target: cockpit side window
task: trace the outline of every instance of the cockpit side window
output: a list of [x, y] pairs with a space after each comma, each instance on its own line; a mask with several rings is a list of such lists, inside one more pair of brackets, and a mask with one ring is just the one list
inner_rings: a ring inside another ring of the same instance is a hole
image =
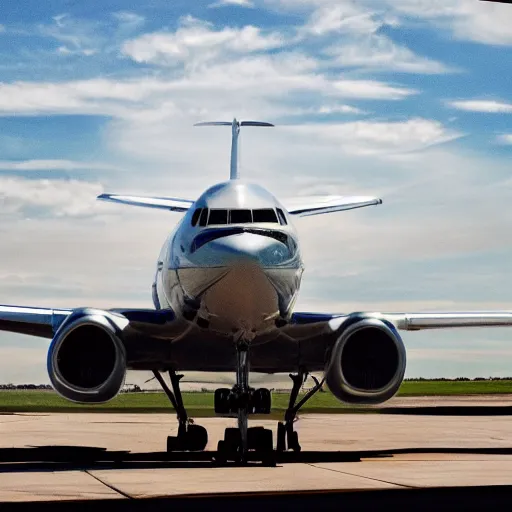
[[200, 226], [205, 226], [207, 225], [208, 213], [208, 208], [204, 208], [201, 213], [199, 223]]
[[199, 208], [195, 210], [192, 216], [191, 223], [192, 227], [196, 226], [202, 211], [202, 208]]
[[285, 216], [283, 210], [279, 208], [276, 209], [279, 220], [281, 225], [287, 225], [287, 221]]
[[208, 225], [212, 225], [214, 224], [218, 225], [220, 224], [224, 225], [228, 223], [228, 210], [222, 209], [211, 209], [208, 221]]
[[252, 214], [251, 210], [247, 209], [239, 209], [235, 210], [230, 210], [230, 224], [248, 223], [252, 223]]
[[253, 210], [253, 223], [278, 223], [277, 215], [274, 209], [270, 208], [264, 209], [257, 209]]

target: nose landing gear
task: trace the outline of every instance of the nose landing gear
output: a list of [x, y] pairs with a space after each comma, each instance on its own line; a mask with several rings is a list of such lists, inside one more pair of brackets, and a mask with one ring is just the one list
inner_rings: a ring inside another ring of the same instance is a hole
[[245, 464], [250, 460], [260, 460], [266, 465], [275, 466], [275, 460], [273, 446], [273, 434], [271, 430], [260, 427], [248, 428], [248, 414], [269, 414], [271, 407], [271, 395], [269, 390], [263, 388], [255, 390], [249, 387], [248, 378], [249, 374], [248, 347], [246, 343], [241, 342], [237, 343], [237, 363], [236, 384], [231, 390], [224, 388], [215, 391], [215, 412], [221, 414], [237, 414], [238, 428], [226, 428], [223, 440], [219, 441], [216, 460], [222, 463], [229, 461]]

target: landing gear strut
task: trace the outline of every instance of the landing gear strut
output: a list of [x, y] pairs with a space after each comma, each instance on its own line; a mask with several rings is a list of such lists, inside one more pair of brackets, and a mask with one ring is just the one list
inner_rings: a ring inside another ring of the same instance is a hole
[[284, 422], [279, 422], [277, 430], [277, 443], [276, 452], [283, 452], [287, 448], [296, 452], [301, 452], [301, 447], [298, 438], [298, 434], [294, 429], [294, 423], [297, 413], [300, 409], [316, 392], [320, 390], [326, 378], [319, 381], [315, 378], [315, 386], [307, 392], [305, 396], [300, 401], [296, 403], [300, 390], [308, 376], [308, 372], [300, 368], [298, 373], [289, 375], [293, 382], [293, 386], [290, 395], [288, 408], [285, 413]]
[[179, 385], [180, 381], [184, 375], [177, 375], [174, 370], [169, 370], [169, 374], [173, 390], [170, 389], [159, 371], [154, 370], [153, 374], [162, 387], [174, 408], [177, 414], [178, 422], [179, 423], [177, 436], [168, 436], [167, 441], [167, 452], [180, 451], [201, 451], [205, 449], [208, 441], [208, 435], [205, 428], [194, 424], [192, 419], [188, 418], [186, 410], [183, 403], [181, 391]]
[[254, 455], [266, 465], [275, 466], [272, 431], [261, 427], [248, 428], [248, 415], [256, 413], [270, 413], [270, 405], [271, 399], [269, 390], [263, 389], [255, 390], [249, 387], [249, 348], [246, 342], [241, 341], [237, 342], [237, 361], [236, 384], [232, 390], [226, 389], [218, 389], [215, 394], [215, 412], [223, 414], [236, 414], [238, 424], [238, 428], [226, 428], [224, 438], [218, 442], [217, 459], [220, 462], [232, 461], [244, 464], [248, 462], [249, 456], [249, 450], [254, 450]]

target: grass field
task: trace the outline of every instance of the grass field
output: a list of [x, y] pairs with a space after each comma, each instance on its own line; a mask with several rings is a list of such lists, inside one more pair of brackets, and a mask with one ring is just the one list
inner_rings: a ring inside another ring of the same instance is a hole
[[[121, 394], [109, 403], [89, 406], [68, 402], [51, 391], [14, 391], [0, 391], [0, 412], [144, 412], [167, 412], [174, 414], [164, 393], [129, 393]], [[404, 381], [398, 396], [446, 396], [512, 393], [512, 381]], [[345, 406], [341, 404], [328, 392], [316, 394], [304, 407], [303, 412], [345, 412], [364, 411], [364, 409]], [[192, 392], [183, 394], [185, 404], [191, 415], [198, 416], [208, 416], [213, 415], [213, 393], [207, 392]], [[287, 407], [288, 395], [283, 393], [273, 393], [273, 410], [276, 415], [282, 413]]]

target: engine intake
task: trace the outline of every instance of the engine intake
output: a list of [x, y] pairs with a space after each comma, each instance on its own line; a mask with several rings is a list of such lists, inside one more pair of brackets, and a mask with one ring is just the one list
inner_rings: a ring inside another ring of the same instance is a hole
[[341, 401], [353, 404], [379, 404], [389, 399], [396, 394], [403, 380], [406, 366], [406, 353], [404, 345], [398, 333], [392, 325], [379, 319], [373, 318], [364, 318], [355, 321], [343, 329], [333, 348], [326, 375], [326, 382], [332, 393]]
[[120, 336], [120, 328], [108, 315], [103, 312], [91, 310], [71, 317], [62, 325], [53, 340], [48, 353], [48, 373], [53, 386], [60, 395], [69, 400], [82, 403], [102, 403], [114, 398], [119, 392], [124, 383], [126, 371], [126, 357], [125, 348]]

